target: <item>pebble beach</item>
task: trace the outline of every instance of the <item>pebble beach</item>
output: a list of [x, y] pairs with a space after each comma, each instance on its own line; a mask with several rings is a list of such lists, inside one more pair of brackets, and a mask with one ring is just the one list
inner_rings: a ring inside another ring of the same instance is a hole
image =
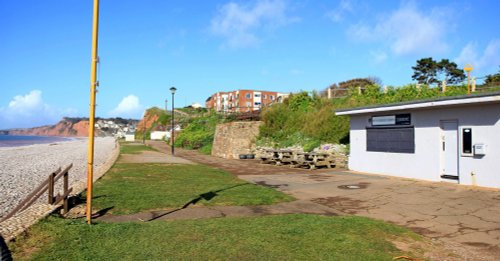
[[[48, 175], [59, 167], [63, 168], [72, 163], [73, 166], [69, 173], [69, 180], [70, 186], [78, 182], [86, 182], [87, 174], [87, 149], [88, 143], [86, 138], [79, 138], [74, 140], [70, 141], [47, 144], [40, 144], [18, 147], [4, 147], [0, 148], [0, 218], [6, 214], [18, 204], [35, 188], [42, 182], [47, 179]], [[113, 137], [111, 137], [95, 138], [94, 168], [96, 169], [104, 165], [112, 156], [114, 151], [118, 148]], [[46, 201], [46, 194], [43, 194], [40, 200]], [[58, 183], [62, 183], [61, 179]]]

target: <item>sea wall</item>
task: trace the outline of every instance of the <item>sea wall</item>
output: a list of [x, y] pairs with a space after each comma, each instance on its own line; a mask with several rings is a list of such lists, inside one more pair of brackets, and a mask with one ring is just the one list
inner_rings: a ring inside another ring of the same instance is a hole
[[212, 155], [215, 156], [228, 159], [235, 159], [239, 158], [239, 154], [247, 154], [252, 152], [255, 148], [255, 140], [259, 133], [259, 129], [263, 122], [257, 121], [259, 122], [235, 122], [220, 124], [216, 126], [216, 129], [212, 151]]

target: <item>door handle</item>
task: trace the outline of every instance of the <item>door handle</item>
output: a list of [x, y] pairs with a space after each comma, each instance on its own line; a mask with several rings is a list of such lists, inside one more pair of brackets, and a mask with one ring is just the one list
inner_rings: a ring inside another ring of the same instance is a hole
[[442, 145], [442, 150], [445, 151], [445, 143], [443, 140]]

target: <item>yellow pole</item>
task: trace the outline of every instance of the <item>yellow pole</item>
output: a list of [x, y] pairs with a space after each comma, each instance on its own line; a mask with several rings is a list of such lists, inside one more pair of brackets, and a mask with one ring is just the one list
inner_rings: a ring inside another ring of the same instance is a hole
[[469, 95], [470, 93], [470, 73], [473, 69], [473, 66], [470, 64], [466, 64], [464, 67], [464, 71], [468, 72], [467, 73], [468, 80], [467, 89]]
[[90, 224], [92, 223], [92, 200], [93, 178], [93, 171], [94, 149], [95, 107], [97, 80], [97, 75], [96, 75], [98, 59], [98, 29], [99, 7], [99, 0], [94, 0], [93, 17], [92, 47], [91, 75], [90, 94], [90, 103], [89, 126], [88, 154], [88, 165], [87, 188], [87, 204], [86, 215], [87, 223]]
[[467, 87], [468, 94], [472, 93], [470, 91], [470, 71], [467, 71], [468, 79], [468, 89]]

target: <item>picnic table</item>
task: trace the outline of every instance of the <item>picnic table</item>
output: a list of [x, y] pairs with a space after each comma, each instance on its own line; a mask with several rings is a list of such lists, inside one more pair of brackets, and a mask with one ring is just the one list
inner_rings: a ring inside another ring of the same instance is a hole
[[331, 155], [327, 153], [323, 153], [313, 152], [310, 153], [298, 152], [290, 150], [265, 150], [260, 156], [260, 162], [264, 164], [274, 164], [278, 166], [283, 165], [288, 165], [291, 167], [306, 167], [310, 169], [315, 169], [319, 167], [324, 167], [331, 168], [335, 166], [335, 158]]

